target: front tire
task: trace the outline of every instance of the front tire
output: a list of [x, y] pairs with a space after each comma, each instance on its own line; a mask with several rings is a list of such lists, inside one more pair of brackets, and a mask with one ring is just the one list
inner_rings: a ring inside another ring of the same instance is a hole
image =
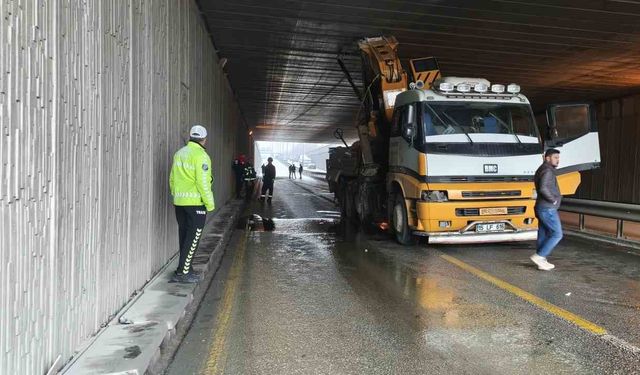
[[392, 228], [398, 243], [406, 246], [415, 244], [415, 239], [408, 224], [408, 216], [404, 196], [399, 192], [395, 194], [393, 209], [391, 213]]

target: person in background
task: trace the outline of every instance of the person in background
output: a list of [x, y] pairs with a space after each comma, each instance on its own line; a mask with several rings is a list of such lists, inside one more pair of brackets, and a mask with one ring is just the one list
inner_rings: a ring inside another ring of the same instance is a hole
[[245, 197], [247, 200], [250, 199], [253, 194], [254, 190], [254, 183], [257, 178], [257, 174], [253, 166], [250, 162], [245, 162], [244, 175], [243, 177], [245, 185], [245, 192], [246, 196]]
[[293, 164], [289, 164], [289, 168], [288, 166], [289, 172], [289, 179], [295, 178], [295, 166]]
[[302, 179], [303, 168], [303, 164], [301, 162], [298, 170], [299, 174], [299, 178]]
[[268, 203], [271, 203], [273, 195], [274, 182], [276, 175], [276, 169], [273, 164], [273, 158], [269, 157], [268, 159], [268, 163], [265, 167], [265, 172], [263, 176], [263, 185], [261, 191], [261, 195], [260, 200], [264, 201], [266, 197]]
[[241, 194], [242, 188], [244, 184], [243, 177], [244, 176], [245, 160], [244, 155], [240, 155], [235, 159], [234, 159], [232, 168], [234, 173], [236, 185], [236, 199], [241, 199]]

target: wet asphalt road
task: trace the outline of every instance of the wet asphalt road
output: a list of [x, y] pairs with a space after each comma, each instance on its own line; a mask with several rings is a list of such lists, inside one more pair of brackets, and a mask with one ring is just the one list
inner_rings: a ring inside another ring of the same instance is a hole
[[[534, 248], [530, 243], [446, 247], [421, 245], [403, 248], [383, 234], [363, 236], [341, 228], [332, 198], [322, 182], [306, 178], [301, 181], [277, 180], [273, 205], [253, 203], [247, 212], [275, 218], [275, 231], [235, 231], [234, 244], [203, 301], [192, 326], [167, 373], [172, 374], [219, 373], [232, 374], [560, 374], [640, 373], [640, 353], [633, 352], [640, 344], [640, 256], [596, 242], [565, 238], [550, 259], [558, 268], [550, 272], [537, 271], [527, 260]], [[445, 259], [448, 255], [511, 286], [523, 290], [606, 330], [609, 336], [598, 335], [482, 279]]]

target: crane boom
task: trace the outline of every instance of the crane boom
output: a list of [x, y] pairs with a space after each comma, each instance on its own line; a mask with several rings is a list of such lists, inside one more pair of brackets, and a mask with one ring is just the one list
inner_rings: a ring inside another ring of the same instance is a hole
[[[363, 55], [363, 60], [367, 60], [365, 65], [371, 69], [371, 72], [365, 72], [363, 77], [365, 88], [372, 86], [373, 81], [379, 78], [380, 86], [379, 98], [371, 98], [378, 101], [379, 108], [384, 114], [387, 121], [391, 121], [396, 96], [400, 93], [408, 89], [408, 81], [407, 74], [402, 65], [397, 53], [398, 42], [394, 36], [388, 37], [381, 36], [381, 37], [366, 38], [357, 43]], [[378, 108], [371, 108], [372, 111]], [[372, 96], [377, 93], [371, 93]]]

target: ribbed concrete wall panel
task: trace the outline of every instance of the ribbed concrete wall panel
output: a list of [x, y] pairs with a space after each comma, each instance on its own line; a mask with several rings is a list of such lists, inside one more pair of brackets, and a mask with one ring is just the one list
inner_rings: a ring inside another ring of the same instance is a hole
[[624, 97], [603, 100], [596, 103], [601, 155], [601, 168], [595, 170], [582, 173], [582, 182], [576, 194], [578, 198], [601, 200], [625, 203], [640, 204], [640, 95], [633, 95]]
[[38, 1], [0, 0], [0, 374], [43, 374], [59, 358], [64, 363], [96, 332], [158, 271], [177, 250], [176, 226], [168, 190], [168, 171], [173, 153], [186, 142], [191, 124], [204, 124], [211, 133], [208, 148], [212, 158], [217, 205], [222, 205], [231, 195], [231, 158], [243, 142], [236, 135], [243, 127], [239, 110], [194, 3], [186, 0], [164, 0]]

